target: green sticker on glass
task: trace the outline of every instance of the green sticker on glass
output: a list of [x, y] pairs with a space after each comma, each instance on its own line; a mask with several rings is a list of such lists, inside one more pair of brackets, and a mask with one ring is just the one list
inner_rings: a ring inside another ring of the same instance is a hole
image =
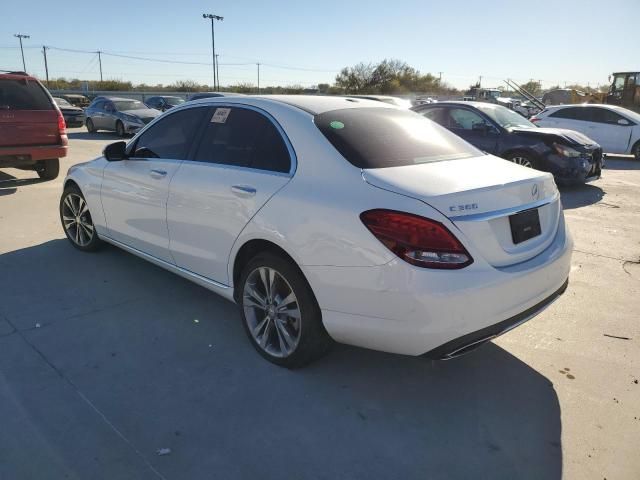
[[340, 129], [344, 128], [345, 124], [339, 121], [333, 121], [331, 122], [330, 123], [330, 127], [336, 129]]

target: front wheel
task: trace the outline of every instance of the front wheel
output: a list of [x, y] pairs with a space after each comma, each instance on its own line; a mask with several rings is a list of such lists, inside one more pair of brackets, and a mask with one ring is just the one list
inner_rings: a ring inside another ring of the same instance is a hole
[[529, 168], [536, 168], [533, 159], [529, 155], [521, 153], [516, 153], [508, 155], [507, 160], [520, 165]]
[[253, 346], [264, 358], [275, 364], [289, 368], [299, 368], [323, 356], [331, 345], [331, 340], [322, 323], [321, 312], [311, 288], [298, 267], [282, 257], [270, 252], [263, 252], [254, 257], [244, 268], [239, 281], [240, 293], [239, 298], [244, 327]]
[[95, 127], [93, 122], [92, 119], [88, 118], [86, 121], [86, 127], [88, 132], [90, 133], [94, 133], [98, 130]]
[[64, 190], [60, 201], [59, 210], [61, 222], [66, 236], [73, 246], [78, 249], [84, 251], [95, 251], [101, 246], [102, 242], [98, 237], [87, 203], [80, 189], [74, 185], [69, 185]]
[[39, 161], [36, 167], [36, 170], [40, 178], [44, 180], [51, 180], [57, 178], [59, 174], [60, 164], [59, 159], [50, 159], [48, 160]]

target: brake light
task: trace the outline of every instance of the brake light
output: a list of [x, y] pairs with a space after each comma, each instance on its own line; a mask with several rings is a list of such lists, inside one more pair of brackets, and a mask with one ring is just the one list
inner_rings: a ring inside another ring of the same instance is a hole
[[57, 110], [58, 130], [60, 135], [66, 135], [66, 124], [63, 116], [60, 110]]
[[532, 123], [535, 123], [540, 121], [540, 118], [534, 116], [529, 119]]
[[60, 144], [64, 146], [68, 145], [68, 138], [66, 132], [66, 123], [62, 114], [60, 110], [56, 108], [57, 112], [58, 131], [60, 139]]
[[460, 242], [444, 225], [439, 222], [408, 213], [381, 209], [376, 209], [360, 213], [360, 219], [378, 240], [399, 257], [410, 264], [426, 268], [445, 269], [458, 269], [466, 267], [472, 263], [473, 259]]

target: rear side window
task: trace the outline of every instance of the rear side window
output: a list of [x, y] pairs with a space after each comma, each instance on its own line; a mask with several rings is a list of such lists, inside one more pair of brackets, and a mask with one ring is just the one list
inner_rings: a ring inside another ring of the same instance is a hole
[[194, 160], [285, 173], [289, 172], [291, 168], [291, 161], [288, 149], [280, 133], [272, 122], [262, 114], [249, 109], [219, 107], [214, 109], [209, 123], [203, 135], [195, 155]]
[[479, 150], [439, 125], [414, 112], [385, 108], [354, 108], [331, 111], [316, 115], [314, 119], [316, 126], [345, 159], [358, 168], [383, 168], [473, 157], [483, 155]]
[[589, 115], [585, 108], [579, 107], [571, 107], [567, 108], [564, 108], [557, 110], [549, 116], [555, 118], [560, 118], [576, 120], [585, 121], [590, 121]]
[[0, 79], [0, 110], [50, 110], [54, 108], [50, 100], [43, 87], [37, 81], [24, 79]]
[[201, 124], [208, 109], [204, 107], [187, 109], [168, 115], [142, 133], [135, 145], [134, 157], [143, 158], [185, 159], [189, 151], [194, 133]]

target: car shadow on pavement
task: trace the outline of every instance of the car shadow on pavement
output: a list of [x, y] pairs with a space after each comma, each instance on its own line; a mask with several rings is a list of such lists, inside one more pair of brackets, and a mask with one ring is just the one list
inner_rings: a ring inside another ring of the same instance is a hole
[[118, 140], [122, 140], [126, 141], [129, 137], [120, 137], [113, 132], [96, 132], [81, 131], [77, 132], [68, 132], [67, 135], [69, 139], [78, 140], [112, 140], [116, 141]]
[[16, 192], [18, 187], [41, 183], [48, 181], [39, 178], [36, 172], [32, 173], [37, 177], [26, 179], [19, 179], [14, 176], [9, 174], [5, 172], [0, 171], [0, 196], [10, 195]]
[[606, 193], [599, 187], [593, 184], [583, 184], [580, 185], [560, 187], [561, 198], [563, 209], [568, 210], [578, 208], [594, 204], [600, 202]]
[[[30, 478], [35, 471], [55, 471], [76, 478], [125, 478], [136, 468], [153, 468], [167, 478], [278, 479], [282, 478], [453, 479], [560, 479], [562, 475], [561, 421], [559, 401], [550, 381], [521, 360], [491, 343], [464, 357], [443, 363], [337, 345], [327, 357], [303, 369], [291, 371], [269, 364], [253, 350], [244, 333], [236, 306], [196, 285], [111, 246], [91, 255], [74, 250], [65, 239], [53, 241], [0, 255], [1, 322], [4, 316], [9, 334], [0, 337], [0, 385], [18, 407], [0, 405], [0, 418], [16, 418], [18, 408], [21, 421], [5, 423], [5, 436], [13, 440], [0, 445], [10, 461], [8, 478]], [[171, 455], [156, 456], [158, 448], [170, 449]]]

